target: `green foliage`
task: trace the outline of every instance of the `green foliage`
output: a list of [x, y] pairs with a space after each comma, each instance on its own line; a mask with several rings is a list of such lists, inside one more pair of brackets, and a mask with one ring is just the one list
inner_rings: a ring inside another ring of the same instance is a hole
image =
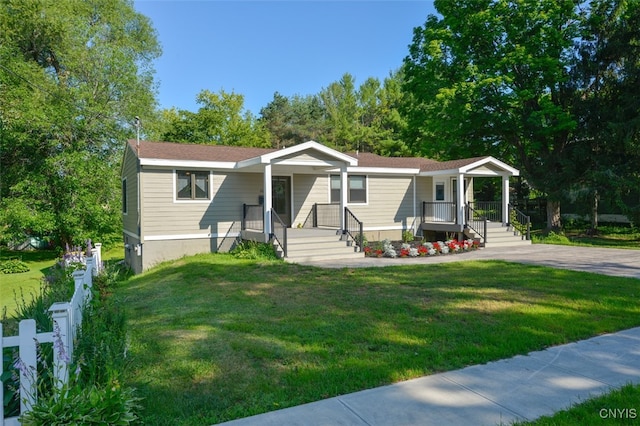
[[47, 425], [82, 425], [91, 424], [114, 425], [128, 425], [134, 423], [138, 418], [137, 414], [139, 398], [135, 397], [132, 389], [120, 386], [117, 381], [109, 385], [100, 387], [94, 385], [84, 386], [77, 384], [70, 386], [64, 386], [59, 390], [49, 395], [40, 395], [36, 403], [28, 413], [19, 417], [22, 425], [36, 426]]
[[30, 269], [28, 265], [24, 262], [18, 259], [14, 259], [0, 262], [0, 272], [4, 274], [8, 274], [28, 272]]
[[161, 52], [149, 19], [137, 13], [129, 1], [85, 2], [63, 0], [54, 2], [5, 0], [0, 10], [0, 109], [3, 113], [0, 122], [0, 163], [3, 173], [3, 183], [0, 189], [0, 240], [16, 240], [28, 235], [49, 236], [60, 245], [77, 243], [87, 238], [118, 232], [120, 228], [119, 164], [124, 141], [134, 133], [130, 122], [135, 115], [146, 117], [153, 115], [154, 98], [151, 62]]
[[201, 106], [197, 112], [172, 109], [163, 111], [162, 113], [158, 139], [179, 142], [186, 142], [204, 144], [241, 146], [264, 147], [270, 146], [270, 139], [269, 134], [262, 124], [249, 112], [244, 111], [244, 95], [233, 93], [228, 93], [222, 90], [218, 93], [213, 93], [207, 90], [202, 90], [197, 97], [197, 103]]
[[414, 235], [413, 231], [409, 230], [406, 230], [402, 232], [402, 241], [407, 242], [413, 241], [414, 239]]
[[260, 260], [279, 260], [272, 244], [266, 243], [262, 243], [245, 240], [238, 244], [231, 252], [233, 256], [239, 259]]
[[540, 243], [553, 244], [566, 245], [570, 245], [572, 241], [562, 233], [557, 233], [553, 231], [549, 231], [547, 235], [537, 236], [537, 235], [532, 237], [535, 242]]

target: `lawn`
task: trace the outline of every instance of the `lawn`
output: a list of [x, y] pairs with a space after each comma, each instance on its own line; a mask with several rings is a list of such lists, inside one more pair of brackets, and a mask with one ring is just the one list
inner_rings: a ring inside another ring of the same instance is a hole
[[[21, 300], [24, 295], [24, 300], [30, 300], [32, 296], [40, 291], [42, 280], [46, 275], [48, 270], [55, 264], [58, 259], [57, 251], [51, 250], [27, 251], [11, 251], [3, 248], [0, 252], [0, 261], [12, 259], [19, 259], [26, 263], [30, 269], [28, 272], [12, 274], [0, 274], [0, 319], [5, 309], [8, 318], [15, 312], [17, 301]], [[103, 251], [103, 260], [117, 261], [123, 258], [123, 247], [121, 244], [112, 247], [107, 251]]]
[[478, 364], [640, 325], [639, 280], [494, 261], [362, 269], [327, 270], [277, 262], [238, 260], [229, 255], [197, 255], [157, 267], [122, 284], [116, 295], [128, 309], [131, 338], [131, 367], [129, 384], [137, 388], [144, 404], [143, 419], [145, 424], [168, 425], [207, 425], [474, 364]]

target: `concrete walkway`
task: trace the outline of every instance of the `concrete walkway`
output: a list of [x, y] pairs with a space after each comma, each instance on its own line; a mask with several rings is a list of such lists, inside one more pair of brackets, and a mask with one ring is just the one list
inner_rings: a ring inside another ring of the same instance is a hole
[[[333, 425], [375, 426], [424, 425], [501, 425], [523, 420], [532, 420], [561, 410], [629, 383], [640, 384], [640, 327], [530, 353], [526, 355], [420, 378], [224, 423], [228, 426]], [[459, 255], [418, 258], [389, 259], [367, 258], [352, 260], [308, 263], [317, 266], [335, 268], [439, 263], [444, 262], [493, 259], [528, 263], [610, 275], [640, 278], [640, 251], [545, 245], [485, 249]], [[602, 407], [611, 408], [640, 410], [639, 407]]]

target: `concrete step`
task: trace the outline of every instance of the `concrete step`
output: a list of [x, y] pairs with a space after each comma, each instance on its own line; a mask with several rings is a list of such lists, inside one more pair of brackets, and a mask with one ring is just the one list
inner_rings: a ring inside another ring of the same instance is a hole
[[[348, 258], [360, 258], [364, 256], [364, 253], [356, 251], [357, 249], [351, 241], [346, 241], [340, 233], [334, 229], [302, 229], [296, 228], [287, 230], [287, 256], [284, 261], [295, 263], [295, 262], [325, 260], [332, 260]], [[277, 246], [278, 254], [282, 257], [282, 250]]]

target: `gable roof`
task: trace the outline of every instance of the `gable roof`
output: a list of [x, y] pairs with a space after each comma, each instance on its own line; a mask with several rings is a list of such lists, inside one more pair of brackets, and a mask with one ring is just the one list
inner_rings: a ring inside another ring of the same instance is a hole
[[336, 160], [358, 169], [372, 169], [379, 170], [386, 169], [405, 170], [401, 173], [413, 173], [423, 175], [429, 175], [451, 173], [472, 173], [473, 169], [494, 171], [494, 174], [504, 173], [516, 176], [520, 174], [518, 170], [490, 156], [477, 157], [442, 162], [422, 157], [384, 157], [376, 154], [352, 152], [348, 153], [341, 153], [317, 142], [311, 141], [281, 149], [244, 147], [217, 145], [209, 145], [163, 142], [140, 141], [138, 145], [136, 140], [128, 140], [129, 147], [140, 159], [142, 164], [170, 165], [185, 162], [202, 162], [209, 166], [228, 168], [241, 168], [259, 164], [265, 164], [277, 159], [281, 159], [308, 150], [320, 152]]

